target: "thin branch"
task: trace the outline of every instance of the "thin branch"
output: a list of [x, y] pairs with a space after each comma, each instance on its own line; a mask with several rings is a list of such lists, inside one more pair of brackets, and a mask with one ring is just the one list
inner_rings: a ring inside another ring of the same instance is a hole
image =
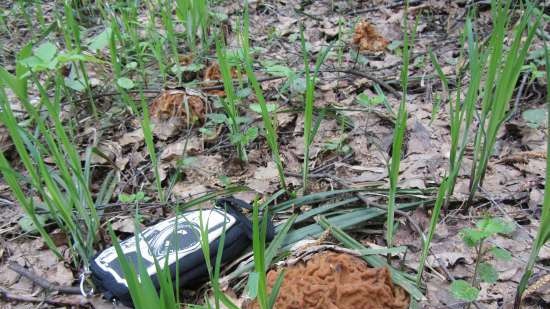
[[7, 301], [23, 302], [40, 303], [44, 303], [55, 306], [74, 307], [80, 307], [89, 304], [89, 302], [86, 298], [82, 296], [62, 297], [40, 298], [28, 295], [19, 295], [11, 292], [1, 287], [0, 288], [0, 299], [3, 299]]
[[22, 266], [15, 262], [10, 262], [8, 266], [11, 270], [30, 280], [42, 288], [50, 291], [54, 291], [66, 294], [81, 294], [79, 287], [61, 286], [53, 283], [47, 280], [28, 270]]

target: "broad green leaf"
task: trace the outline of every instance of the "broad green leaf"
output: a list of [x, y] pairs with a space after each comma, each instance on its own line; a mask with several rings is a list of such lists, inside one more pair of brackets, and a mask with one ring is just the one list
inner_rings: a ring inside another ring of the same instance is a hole
[[132, 89], [134, 86], [134, 82], [131, 80], [125, 77], [122, 77], [117, 80], [117, 84], [121, 87], [125, 89]]
[[256, 298], [258, 294], [258, 281], [259, 277], [257, 272], [250, 272], [248, 278], [247, 283], [245, 288], [245, 292], [248, 297], [252, 299]]
[[127, 63], [125, 67], [126, 68], [130, 70], [136, 69], [138, 65], [138, 63], [134, 61]]
[[182, 71], [185, 72], [197, 72], [203, 69], [204, 68], [204, 64], [200, 63], [192, 63], [188, 65], [182, 67]]
[[[262, 112], [260, 105], [256, 103], [253, 103], [249, 105], [250, 109], [255, 112], [261, 114]], [[266, 105], [268, 113], [274, 112], [277, 108], [278, 106], [275, 104], [271, 103], [267, 103]]]
[[258, 129], [257, 127], [251, 127], [247, 129], [246, 134], [246, 142], [245, 144], [254, 140], [255, 140], [258, 135], [259, 130]]
[[367, 106], [375, 106], [384, 103], [385, 98], [383, 95], [371, 96], [370, 96], [363, 92], [357, 96], [357, 102], [362, 105]]
[[393, 51], [399, 47], [403, 44], [403, 42], [399, 40], [395, 40], [393, 41], [389, 44], [387, 45], [387, 49], [391, 51]]
[[70, 62], [80, 61], [97, 63], [101, 63], [104, 62], [90, 55], [79, 54], [79, 53], [74, 52], [70, 52], [68, 53], [60, 53], [56, 58], [56, 60], [60, 62], [62, 64]]
[[39, 47], [34, 50], [34, 55], [43, 61], [47, 63], [51, 61], [54, 57], [57, 52], [57, 48], [53, 43], [49, 42], [42, 43]]
[[279, 76], [290, 77], [294, 75], [294, 71], [290, 68], [286, 66], [282, 65], [276, 65], [267, 66], [265, 69], [266, 73], [271, 74], [269, 75]]
[[89, 49], [95, 52], [106, 47], [109, 43], [112, 33], [112, 29], [108, 26], [105, 30], [93, 38], [90, 42], [88, 46]]
[[491, 264], [484, 262], [485, 263], [480, 263], [479, 268], [479, 278], [480, 278], [482, 282], [493, 283], [497, 281], [498, 279], [498, 274], [496, 270]]
[[84, 82], [80, 80], [72, 79], [68, 78], [64, 78], [64, 82], [66, 86], [76, 91], [81, 92], [85, 89]]
[[480, 241], [490, 236], [490, 234], [485, 231], [483, 231], [476, 229], [468, 228], [466, 228], [462, 230], [460, 234], [462, 238], [466, 245], [470, 246], [468, 247], [473, 247], [477, 245]]
[[135, 195], [133, 194], [127, 194], [121, 193], [118, 197], [119, 202], [126, 203], [130, 203], [134, 201], [135, 199]]
[[239, 98], [243, 98], [241, 99], [247, 98], [252, 94], [252, 90], [248, 87], [245, 88], [237, 90], [236, 95]]
[[476, 226], [481, 230], [491, 234], [491, 235], [498, 234], [510, 234], [515, 230], [515, 226], [510, 222], [508, 222], [500, 218], [485, 218], [477, 222]]
[[[18, 223], [22, 230], [26, 233], [33, 234], [33, 235], [38, 234], [38, 230], [35, 225], [33, 221], [29, 216], [25, 214], [19, 219]], [[47, 219], [47, 215], [38, 215], [37, 213], [36, 217], [38, 221], [42, 226], [46, 223]]]
[[522, 113], [522, 117], [526, 122], [529, 127], [533, 128], [537, 128], [545, 124], [547, 118], [545, 109], [530, 109], [528, 110], [527, 110]]
[[227, 122], [227, 117], [225, 114], [215, 113], [211, 113], [213, 114], [208, 114], [207, 117], [213, 122], [217, 124], [222, 124]]
[[305, 93], [307, 87], [306, 80], [307, 79], [301, 78], [294, 78], [290, 80], [290, 88], [291, 92], [297, 94], [301, 94]]
[[512, 259], [512, 255], [511, 254], [508, 250], [495, 246], [493, 246], [490, 250], [491, 255], [497, 259], [505, 261], [508, 261]]
[[44, 61], [39, 58], [35, 56], [31, 56], [21, 60], [20, 63], [27, 67], [33, 68], [33, 69], [41, 65], [44, 65]]
[[465, 280], [455, 280], [451, 285], [451, 292], [455, 298], [459, 300], [471, 302], [475, 301], [478, 297], [480, 291]]

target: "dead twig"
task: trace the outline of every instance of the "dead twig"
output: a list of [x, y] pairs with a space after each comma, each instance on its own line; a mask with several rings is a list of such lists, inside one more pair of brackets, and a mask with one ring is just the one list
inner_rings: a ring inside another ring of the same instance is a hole
[[[382, 9], [391, 9], [399, 7], [405, 5], [405, 1], [399, 1], [399, 2], [387, 5], [379, 6], [372, 7], [360, 10], [350, 12], [346, 15], [354, 15], [372, 12], [381, 10]], [[425, 0], [410, 0], [408, 4], [410, 5], [408, 6], [413, 6], [419, 4], [420, 4]]]
[[60, 293], [69, 294], [81, 294], [79, 287], [61, 286], [53, 283], [47, 280], [28, 270], [22, 266], [15, 262], [10, 262], [8, 266], [10, 269], [22, 276], [30, 280], [42, 288], [49, 291], [55, 291]]
[[28, 295], [19, 295], [11, 292], [0, 286], [0, 299], [4, 299], [6, 301], [24, 302], [39, 303], [44, 303], [55, 306], [74, 307], [79, 307], [84, 306], [89, 304], [89, 301], [85, 297], [81, 296], [64, 297], [60, 297], [40, 298]]
[[383, 88], [399, 99], [400, 99], [402, 95], [394, 88], [386, 82], [379, 78], [373, 75], [366, 72], [363, 72], [351, 69], [330, 69], [328, 70], [320, 70], [320, 72], [324, 72], [341, 73], [358, 76], [368, 79], [378, 84]]

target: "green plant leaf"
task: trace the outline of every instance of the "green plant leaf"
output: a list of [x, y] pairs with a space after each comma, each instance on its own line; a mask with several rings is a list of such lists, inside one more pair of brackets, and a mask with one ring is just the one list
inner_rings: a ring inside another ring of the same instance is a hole
[[70, 88], [76, 91], [81, 92], [85, 89], [84, 82], [80, 80], [76, 79], [65, 78], [64, 81], [65, 85]]
[[495, 283], [498, 279], [498, 274], [496, 269], [490, 264], [486, 262], [482, 263], [480, 263], [479, 268], [479, 278], [480, 278], [482, 282], [493, 283]]
[[471, 302], [477, 299], [480, 291], [465, 280], [455, 280], [451, 285], [451, 292], [454, 297], [459, 300]]
[[126, 69], [132, 70], [137, 68], [138, 67], [138, 63], [134, 61], [127, 63], [125, 66]]
[[[118, 201], [124, 203], [132, 203], [139, 200], [136, 194], [127, 194], [121, 193], [118, 197]], [[141, 193], [143, 193], [142, 191]]]
[[252, 271], [249, 274], [246, 286], [245, 288], [246, 294], [249, 298], [254, 299], [257, 297], [258, 293], [258, 281], [259, 277], [257, 272]]
[[71, 51], [72, 52], [65, 53], [61, 53], [57, 56], [55, 60], [59, 61], [59, 63], [63, 64], [65, 63], [79, 61], [98, 63], [103, 63], [103, 61], [97, 58], [90, 55], [86, 55], [78, 53]]
[[476, 226], [481, 230], [491, 235], [498, 234], [508, 234], [512, 233], [515, 229], [515, 225], [500, 218], [485, 218], [477, 222]]
[[213, 122], [217, 124], [222, 124], [227, 122], [227, 117], [225, 114], [217, 113], [212, 113], [207, 115], [207, 117]]
[[[249, 108], [253, 111], [260, 114], [262, 113], [260, 105], [256, 103], [253, 103], [249, 105]], [[266, 105], [268, 113], [274, 112], [277, 108], [278, 106], [275, 104], [271, 103], [267, 103]]]
[[495, 246], [493, 246], [490, 250], [491, 255], [497, 259], [504, 261], [508, 261], [512, 259], [512, 255], [511, 254], [508, 250]]
[[464, 228], [460, 233], [461, 236], [463, 240], [467, 246], [472, 247], [476, 246], [480, 241], [490, 236], [486, 231], [481, 231], [477, 229], [468, 228]]
[[291, 92], [297, 94], [301, 94], [305, 93], [307, 85], [306, 80], [307, 79], [301, 78], [292, 78], [290, 82], [290, 88]]
[[266, 73], [271, 74], [269, 75], [279, 76], [290, 77], [296, 74], [294, 72], [291, 68], [283, 65], [274, 64], [276, 65], [267, 66], [265, 69]]
[[184, 72], [198, 72], [204, 68], [204, 64], [200, 63], [191, 63], [191, 64], [184, 66], [180, 69]]
[[375, 106], [384, 103], [385, 99], [384, 95], [370, 96], [363, 92], [357, 96], [357, 102], [362, 105], [367, 106]]
[[402, 46], [403, 42], [399, 40], [395, 40], [393, 41], [389, 44], [387, 45], [387, 49], [391, 51], [393, 51], [397, 49], [398, 47]]
[[237, 97], [242, 99], [247, 98], [252, 94], [252, 90], [248, 87], [244, 88], [243, 88], [236, 91], [236, 95]]
[[122, 77], [117, 80], [118, 87], [119, 86], [125, 89], [132, 89], [134, 86], [134, 82], [128, 78], [124, 77]]
[[251, 127], [249, 128], [248, 128], [245, 135], [246, 139], [245, 145], [247, 143], [255, 140], [258, 135], [259, 130], [258, 129], [257, 127]]
[[112, 33], [112, 29], [108, 26], [105, 30], [90, 40], [88, 47], [91, 50], [95, 52], [106, 47], [109, 43]]
[[[33, 235], [38, 234], [38, 230], [32, 219], [27, 215], [25, 214], [19, 219], [18, 223], [22, 230], [26, 233], [33, 234]], [[45, 215], [38, 215], [37, 213], [36, 218], [43, 227], [49, 217]]]
[[49, 42], [42, 43], [39, 47], [34, 50], [34, 55], [40, 59], [44, 62], [47, 63], [53, 60], [54, 57], [57, 52], [57, 48], [53, 43]]
[[543, 125], [546, 121], [547, 116], [546, 115], [546, 110], [544, 109], [528, 109], [530, 110], [525, 110], [522, 114], [522, 118], [526, 121], [527, 125], [532, 128], [537, 128]]

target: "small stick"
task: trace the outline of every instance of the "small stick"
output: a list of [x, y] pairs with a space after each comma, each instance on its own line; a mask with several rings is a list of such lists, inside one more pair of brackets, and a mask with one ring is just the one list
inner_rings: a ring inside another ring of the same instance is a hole
[[88, 300], [82, 296], [78, 297], [48, 298], [41, 298], [25, 295], [18, 295], [0, 287], [0, 298], [9, 301], [23, 302], [42, 303], [46, 303], [50, 305], [57, 306], [63, 306], [80, 307], [89, 304]]
[[15, 262], [10, 262], [8, 266], [11, 270], [30, 280], [42, 288], [51, 291], [55, 291], [66, 294], [81, 294], [79, 287], [61, 286], [53, 283], [45, 279], [40, 277], [36, 274], [28, 270], [22, 266]]
[[380, 86], [388, 91], [397, 98], [399, 99], [401, 98], [401, 94], [394, 88], [386, 82], [379, 78], [368, 73], [355, 70], [338, 69], [335, 69], [331, 70], [320, 70], [320, 72], [329, 72], [342, 73], [350, 75], [354, 75], [366, 78], [374, 82], [379, 84]]

